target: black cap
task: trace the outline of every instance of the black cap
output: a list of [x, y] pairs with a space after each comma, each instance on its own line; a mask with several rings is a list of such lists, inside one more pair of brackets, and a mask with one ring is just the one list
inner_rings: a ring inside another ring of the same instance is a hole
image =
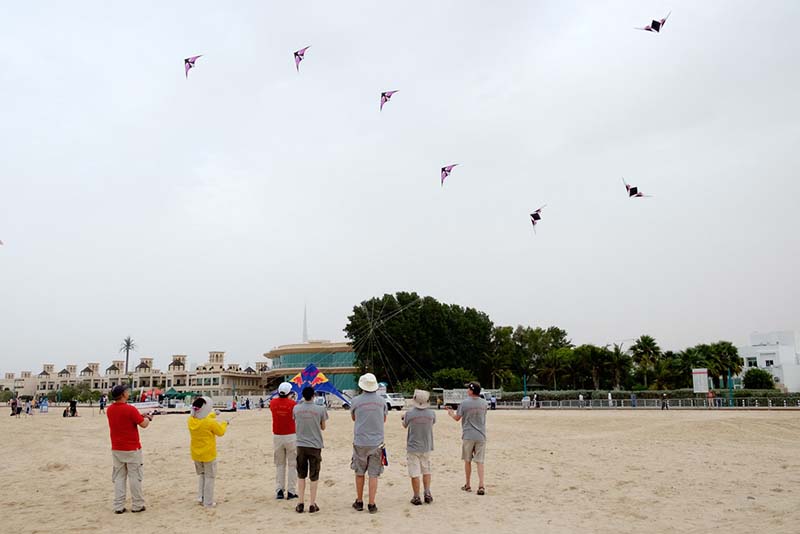
[[111, 391], [111, 396], [113, 400], [117, 400], [123, 395], [125, 391], [129, 389], [129, 384], [120, 384], [113, 387]]
[[478, 381], [474, 381], [467, 384], [466, 385], [467, 389], [471, 391], [476, 395], [479, 395], [481, 391], [481, 386]]

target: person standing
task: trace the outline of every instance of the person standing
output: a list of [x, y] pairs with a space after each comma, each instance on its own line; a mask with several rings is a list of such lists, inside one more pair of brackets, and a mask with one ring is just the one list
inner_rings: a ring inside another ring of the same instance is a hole
[[191, 440], [190, 445], [191, 456], [199, 479], [198, 484], [198, 503], [206, 507], [213, 507], [217, 505], [214, 501], [214, 489], [217, 467], [216, 437], [225, 435], [229, 421], [217, 422], [211, 399], [207, 397], [201, 397], [194, 400], [192, 404], [192, 413], [187, 422]]
[[115, 487], [113, 507], [115, 513], [120, 514], [125, 512], [126, 486], [130, 485], [132, 501], [131, 511], [135, 513], [142, 512], [146, 509], [142, 488], [143, 472], [143, 457], [139, 436], [138, 427], [147, 428], [153, 417], [149, 414], [143, 416], [136, 408], [127, 404], [130, 394], [129, 386], [125, 383], [114, 387], [111, 392], [111, 396], [114, 401], [107, 411], [107, 416], [111, 440], [113, 465], [112, 478]]
[[436, 420], [436, 414], [429, 406], [429, 391], [415, 390], [411, 403], [412, 408], [403, 415], [402, 422], [403, 427], [408, 429], [407, 436], [407, 460], [408, 470], [411, 481], [413, 496], [410, 502], [414, 505], [421, 505], [423, 501], [420, 497], [420, 476], [424, 490], [424, 502], [428, 504], [433, 502], [431, 491], [431, 453], [433, 449], [433, 426]]
[[661, 404], [661, 410], [668, 410], [669, 408], [669, 403], [666, 392], [662, 395]]
[[386, 420], [387, 408], [386, 404], [378, 394], [379, 385], [374, 374], [366, 373], [359, 378], [358, 385], [363, 392], [351, 401], [351, 417], [354, 422], [354, 436], [351, 466], [355, 473], [356, 499], [352, 506], [358, 511], [362, 511], [364, 507], [363, 496], [366, 475], [369, 474], [368, 497], [368, 511], [375, 514], [378, 510], [375, 500], [378, 486], [378, 478], [383, 473], [384, 435], [384, 427]]
[[314, 513], [320, 511], [316, 501], [321, 459], [321, 452], [324, 446], [322, 432], [326, 427], [326, 422], [328, 415], [325, 405], [319, 405], [314, 402], [314, 389], [307, 385], [302, 392], [303, 400], [293, 408], [293, 415], [296, 425], [296, 440], [297, 458], [296, 462], [299, 496], [299, 502], [295, 509], [299, 513], [304, 512], [304, 505], [306, 480], [307, 476], [310, 481], [310, 500], [309, 513]]
[[471, 492], [471, 463], [475, 461], [479, 479], [478, 495], [485, 495], [484, 474], [485, 453], [486, 445], [486, 414], [488, 406], [485, 400], [480, 397], [481, 385], [477, 382], [470, 382], [467, 386], [467, 396], [459, 406], [456, 413], [448, 406], [448, 415], [456, 421], [460, 421], [462, 426], [462, 457], [465, 469], [465, 485], [460, 489]]
[[296, 490], [297, 480], [296, 462], [297, 458], [295, 421], [293, 417], [293, 410], [297, 402], [288, 397], [292, 390], [291, 383], [283, 382], [278, 389], [278, 397], [272, 400], [269, 406], [272, 416], [274, 462], [276, 469], [276, 499], [292, 499], [297, 498]]
[[631, 400], [631, 404], [632, 408], [636, 408], [637, 406], [637, 397], [635, 393], [631, 393], [630, 398]]
[[608, 405], [609, 407], [613, 407], [613, 400], [612, 393], [609, 391], [607, 396], [608, 400]]
[[99, 412], [101, 413], [105, 413], [106, 406], [107, 402], [107, 398], [105, 394], [104, 394], [100, 396], [99, 403], [100, 408]]
[[579, 408], [583, 408], [584, 406], [584, 397], [582, 393], [580, 393], [579, 396], [578, 400], [579, 402]]
[[17, 417], [19, 417], [19, 412], [18, 414], [17, 408], [19, 404], [19, 402], [18, 398], [14, 397], [15, 398], [12, 398], [10, 403], [11, 407], [11, 415]]

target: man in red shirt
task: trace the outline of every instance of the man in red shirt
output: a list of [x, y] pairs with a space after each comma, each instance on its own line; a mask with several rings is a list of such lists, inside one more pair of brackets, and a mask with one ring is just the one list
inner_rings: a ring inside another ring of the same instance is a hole
[[113, 506], [115, 513], [120, 514], [125, 512], [126, 490], [126, 483], [129, 481], [132, 499], [131, 511], [135, 513], [146, 510], [142, 490], [143, 468], [143, 459], [139, 437], [138, 427], [146, 428], [152, 419], [151, 415], [142, 415], [139, 410], [127, 403], [130, 394], [128, 385], [122, 384], [114, 387], [111, 392], [111, 396], [114, 401], [106, 410], [111, 439], [113, 464], [112, 477], [115, 489]]
[[284, 491], [286, 500], [297, 498], [296, 490], [297, 478], [296, 463], [297, 459], [296, 444], [296, 432], [293, 411], [296, 402], [288, 396], [292, 390], [291, 383], [283, 382], [278, 389], [278, 397], [272, 399], [269, 406], [272, 416], [273, 443], [274, 453], [274, 461], [276, 468], [276, 499], [284, 499]]

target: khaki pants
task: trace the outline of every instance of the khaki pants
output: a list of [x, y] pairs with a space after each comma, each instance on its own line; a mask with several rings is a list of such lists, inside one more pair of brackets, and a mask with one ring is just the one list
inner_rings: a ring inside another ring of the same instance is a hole
[[132, 510], [139, 510], [145, 507], [145, 503], [142, 490], [143, 470], [143, 457], [141, 449], [134, 451], [120, 451], [112, 450], [113, 467], [112, 472], [112, 480], [114, 484], [114, 500], [113, 505], [115, 512], [124, 509], [126, 498], [126, 486], [129, 482], [130, 487], [132, 504]]
[[214, 502], [214, 487], [217, 470], [217, 460], [209, 462], [194, 462], [199, 479], [198, 484], [198, 501], [205, 506], [212, 506]]
[[296, 434], [289, 435], [273, 435], [274, 461], [276, 468], [276, 491], [281, 490], [285, 490], [290, 493], [297, 494], [297, 478], [296, 463], [297, 459], [296, 444]]

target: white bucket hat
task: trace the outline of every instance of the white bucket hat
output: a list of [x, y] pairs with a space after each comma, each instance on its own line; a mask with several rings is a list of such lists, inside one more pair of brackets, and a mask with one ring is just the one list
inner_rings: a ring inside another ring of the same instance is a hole
[[366, 373], [359, 378], [358, 385], [360, 389], [366, 392], [374, 392], [379, 389], [379, 385], [377, 380], [374, 374], [370, 373]]
[[202, 396], [204, 397], [199, 397], [206, 401], [204, 405], [200, 409], [192, 407], [192, 416], [199, 419], [203, 419], [209, 415], [213, 410], [213, 402], [211, 398], [206, 396]]
[[424, 390], [415, 390], [411, 403], [415, 407], [419, 408], [424, 409], [429, 407], [429, 403], [430, 393]]

